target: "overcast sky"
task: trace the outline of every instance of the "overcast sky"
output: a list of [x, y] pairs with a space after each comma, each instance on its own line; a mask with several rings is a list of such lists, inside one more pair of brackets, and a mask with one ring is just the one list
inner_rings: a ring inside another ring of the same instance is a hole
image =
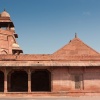
[[11, 18], [11, 19], [14, 23], [16, 32], [17, 33], [19, 37], [17, 40], [18, 43], [23, 50], [25, 54], [50, 54], [54, 52], [59, 49], [66, 44], [72, 39], [74, 38], [75, 32], [77, 33], [79, 38], [85, 43], [97, 51], [100, 52], [100, 0], [0, 0], [0, 11], [1, 13], [4, 9], [4, 7], [9, 14], [10, 14]]

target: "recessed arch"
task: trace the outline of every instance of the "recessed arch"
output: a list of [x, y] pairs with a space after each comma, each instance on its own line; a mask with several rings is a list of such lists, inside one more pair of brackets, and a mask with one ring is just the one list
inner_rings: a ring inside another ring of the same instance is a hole
[[4, 74], [1, 70], [0, 73], [0, 92], [4, 92]]
[[7, 54], [7, 51], [6, 50], [2, 50], [1, 53], [2, 54]]
[[23, 70], [20, 71], [16, 70], [11, 73], [9, 74], [11, 74], [10, 77], [10, 86], [9, 91], [12, 92], [27, 92], [28, 90], [28, 73], [27, 75], [26, 71], [21, 71]]
[[47, 70], [36, 70], [32, 72], [31, 77], [31, 91], [39, 92], [46, 91], [51, 91], [51, 73]]

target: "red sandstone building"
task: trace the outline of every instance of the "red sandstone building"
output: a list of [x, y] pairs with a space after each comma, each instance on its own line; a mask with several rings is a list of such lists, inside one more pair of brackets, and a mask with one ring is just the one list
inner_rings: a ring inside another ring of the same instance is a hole
[[23, 95], [59, 95], [63, 96], [72, 95], [87, 95], [91, 94], [96, 95], [100, 93], [100, 54], [84, 43], [75, 35], [75, 38], [73, 39], [66, 45], [57, 51], [52, 54], [23, 54], [23, 52], [19, 46], [16, 41], [16, 38], [18, 38], [18, 36], [15, 32], [14, 25], [10, 18], [10, 15], [4, 10], [0, 15], [0, 91], [2, 95], [8, 95], [13, 94], [18, 95], [16, 94]]

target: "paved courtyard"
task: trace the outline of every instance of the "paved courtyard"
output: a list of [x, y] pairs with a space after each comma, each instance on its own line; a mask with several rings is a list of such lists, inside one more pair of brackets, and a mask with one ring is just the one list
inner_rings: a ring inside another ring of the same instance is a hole
[[28, 98], [0, 98], [0, 100], [100, 100], [100, 96], [86, 96], [88, 97], [84, 96], [86, 97], [58, 97], [60, 98], [56, 97], [51, 97], [53, 98], [49, 97], [51, 98], [47, 97], [43, 97], [39, 98], [41, 97]]

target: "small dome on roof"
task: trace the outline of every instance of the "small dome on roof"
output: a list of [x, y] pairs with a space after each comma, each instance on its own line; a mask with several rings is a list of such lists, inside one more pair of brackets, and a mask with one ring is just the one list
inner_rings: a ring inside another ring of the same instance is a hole
[[17, 43], [13, 43], [12, 46], [12, 50], [15, 51], [19, 51], [19, 53], [23, 53], [23, 50], [21, 50], [19, 45]]
[[11, 27], [10, 30], [15, 32], [15, 28], [13, 27]]
[[17, 43], [13, 43], [12, 46], [12, 48], [20, 48], [20, 47]]
[[15, 28], [13, 27], [9, 28], [12, 30], [15, 30]]
[[10, 17], [9, 13], [5, 11], [5, 8], [4, 10], [1, 14], [1, 17]]

